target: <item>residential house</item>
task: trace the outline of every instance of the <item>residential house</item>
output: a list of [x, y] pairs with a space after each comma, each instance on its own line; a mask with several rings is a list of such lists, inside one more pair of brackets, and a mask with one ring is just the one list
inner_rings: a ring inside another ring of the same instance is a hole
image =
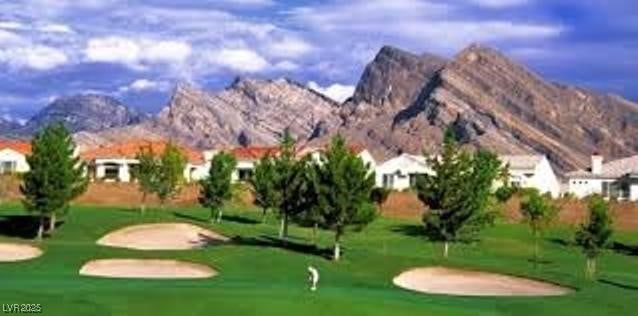
[[[119, 144], [105, 145], [85, 151], [80, 154], [81, 158], [87, 162], [88, 166], [88, 174], [92, 181], [119, 182], [134, 182], [134, 169], [140, 164], [136, 157], [139, 151], [143, 148], [147, 148], [158, 155], [163, 152], [168, 142], [164, 141], [144, 141], [133, 141]], [[198, 180], [201, 176], [204, 163], [203, 154], [187, 147], [178, 145], [178, 147], [187, 159], [187, 164], [184, 170], [184, 176], [187, 181], [191, 181]]]
[[413, 155], [405, 153], [388, 160], [376, 167], [376, 186], [396, 190], [404, 190], [414, 186], [419, 175], [432, 174], [433, 172], [427, 164], [425, 157], [420, 155]]
[[604, 159], [602, 155], [595, 154], [591, 156], [591, 167], [585, 170], [578, 170], [567, 174], [567, 192], [571, 193], [580, 198], [595, 194], [599, 194], [607, 198], [613, 198], [621, 200], [638, 201], [638, 155], [633, 156], [604, 163]]
[[[368, 166], [371, 171], [375, 171], [377, 164], [376, 160], [368, 150], [364, 147], [360, 145], [351, 145], [347, 147], [351, 152], [355, 154], [362, 160], [364, 164]], [[297, 157], [300, 158], [309, 155], [316, 162], [320, 162], [321, 156], [326, 149], [322, 147], [309, 147], [305, 146], [300, 148], [297, 152]]]
[[237, 162], [236, 169], [232, 176], [232, 181], [248, 181], [252, 176], [254, 168], [260, 159], [268, 155], [272, 156], [276, 156], [280, 153], [279, 147], [262, 147], [248, 146], [246, 147], [237, 147], [230, 150], [230, 152], [235, 158]]
[[31, 153], [31, 147], [30, 143], [22, 141], [4, 140], [0, 140], [0, 174], [15, 173], [23, 173], [29, 171], [29, 166], [25, 157]]
[[541, 193], [548, 193], [555, 198], [559, 197], [561, 192], [561, 184], [546, 156], [542, 155], [502, 155], [498, 157], [503, 163], [508, 166], [509, 173], [509, 177], [508, 181], [510, 185], [522, 188], [535, 188]]

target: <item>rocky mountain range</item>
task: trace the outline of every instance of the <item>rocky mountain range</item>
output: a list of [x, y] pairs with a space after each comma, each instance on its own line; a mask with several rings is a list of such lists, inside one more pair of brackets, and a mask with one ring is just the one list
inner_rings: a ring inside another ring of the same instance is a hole
[[76, 140], [85, 146], [142, 138], [171, 138], [203, 148], [250, 143], [260, 145], [275, 144], [283, 130], [289, 128], [302, 142], [323, 143], [336, 133], [341, 133], [353, 141], [366, 146], [380, 159], [402, 152], [437, 152], [445, 128], [452, 126], [461, 142], [472, 148], [487, 148], [504, 154], [531, 153], [545, 153], [561, 172], [587, 166], [592, 152], [599, 152], [610, 158], [637, 154], [638, 148], [638, 105], [623, 98], [550, 82], [491, 48], [479, 45], [471, 45], [450, 59], [428, 54], [418, 55], [387, 46], [367, 65], [352, 97], [344, 103], [340, 104], [300, 84], [288, 79], [267, 80], [239, 78], [222, 91], [213, 92], [183, 84], [176, 87], [168, 103], [159, 114], [147, 118], [112, 99], [95, 96], [58, 100], [27, 123], [23, 130], [31, 130], [47, 121], [61, 119], [71, 125], [76, 134]]

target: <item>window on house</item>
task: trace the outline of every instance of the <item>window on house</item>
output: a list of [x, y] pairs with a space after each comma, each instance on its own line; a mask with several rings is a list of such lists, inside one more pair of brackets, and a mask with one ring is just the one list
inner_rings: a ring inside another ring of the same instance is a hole
[[253, 171], [252, 169], [244, 168], [240, 169], [238, 169], [238, 180], [241, 181], [248, 181], [252, 177]]
[[16, 173], [17, 165], [16, 161], [0, 161], [0, 174]]
[[103, 179], [109, 181], [107, 180], [114, 181], [119, 181], [119, 170], [120, 166], [117, 164], [105, 164], [104, 167], [104, 177]]
[[383, 183], [383, 187], [388, 188], [393, 188], [394, 186], [394, 175], [390, 174], [384, 174], [383, 177], [382, 181]]

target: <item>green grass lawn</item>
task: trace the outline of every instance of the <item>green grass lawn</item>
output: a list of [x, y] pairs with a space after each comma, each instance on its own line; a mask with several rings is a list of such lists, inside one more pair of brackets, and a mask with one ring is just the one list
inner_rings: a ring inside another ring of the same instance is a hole
[[[544, 258], [548, 261], [535, 270], [530, 262], [531, 240], [526, 226], [500, 224], [483, 232], [481, 241], [475, 244], [453, 245], [450, 259], [444, 263], [439, 256], [440, 248], [418, 235], [418, 222], [380, 218], [364, 231], [346, 235], [343, 261], [336, 263], [311, 253], [303, 246], [286, 249], [268, 244], [263, 236], [276, 236], [278, 226], [275, 218], [268, 224], [258, 224], [259, 214], [248, 210], [229, 210], [224, 223], [215, 225], [214, 229], [231, 237], [241, 236], [241, 242], [189, 251], [137, 251], [96, 246], [95, 241], [107, 232], [130, 224], [172, 221], [189, 222], [205, 226], [208, 212], [198, 208], [148, 211], [143, 217], [132, 209], [86, 207], [73, 207], [54, 236], [40, 243], [45, 255], [33, 260], [16, 263], [0, 263], [0, 304], [37, 303], [42, 305], [44, 315], [346, 315], [466, 315], [470, 316], [521, 315], [630, 315], [633, 306], [638, 306], [638, 249], [638, 233], [617, 233], [614, 240], [628, 247], [624, 254], [610, 249], [600, 261], [601, 274], [598, 282], [586, 282], [583, 278], [584, 260], [577, 248], [570, 245], [572, 229], [560, 228], [548, 233], [543, 244]], [[474, 298], [419, 294], [393, 287], [391, 279], [406, 268], [441, 264], [538, 278], [576, 288], [577, 292], [563, 297], [543, 298]], [[208, 264], [221, 272], [219, 276], [203, 280], [147, 280], [103, 279], [78, 276], [78, 270], [84, 262], [98, 258], [173, 258]], [[318, 292], [312, 293], [306, 289], [306, 266], [312, 263], [320, 269], [321, 279]], [[291, 227], [292, 245], [311, 243], [311, 229]], [[0, 206], [0, 224], [3, 216], [23, 214], [18, 204]], [[320, 232], [320, 246], [327, 249], [331, 244], [331, 232]], [[30, 242], [20, 238], [8, 236], [6, 230], [0, 241]]]

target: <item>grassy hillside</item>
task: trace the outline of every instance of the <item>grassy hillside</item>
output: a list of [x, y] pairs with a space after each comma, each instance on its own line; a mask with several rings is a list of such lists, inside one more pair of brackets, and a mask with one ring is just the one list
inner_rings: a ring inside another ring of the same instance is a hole
[[[223, 223], [213, 229], [236, 239], [234, 243], [197, 250], [144, 252], [95, 246], [96, 239], [112, 230], [135, 223], [178, 221], [206, 226], [208, 211], [198, 208], [154, 210], [141, 217], [136, 211], [123, 208], [93, 207], [74, 207], [54, 236], [42, 242], [43, 256], [30, 261], [0, 264], [0, 294], [3, 304], [18, 303], [41, 303], [44, 315], [347, 315], [491, 315], [562, 315], [620, 315], [629, 313], [638, 296], [638, 234], [626, 232], [615, 235], [616, 246], [604, 255], [600, 264], [602, 274], [597, 282], [590, 283], [583, 280], [584, 257], [570, 243], [572, 232], [569, 228], [557, 228], [547, 235], [543, 244], [546, 262], [536, 272], [529, 260], [531, 252], [531, 239], [525, 225], [500, 224], [485, 231], [480, 242], [474, 244], [454, 245], [448, 262], [442, 263], [439, 246], [426, 241], [419, 234], [418, 222], [408, 220], [380, 219], [363, 232], [346, 235], [343, 262], [334, 263], [321, 256], [331, 244], [332, 234], [321, 231], [319, 251], [310, 246], [311, 230], [297, 227], [290, 229], [294, 238], [286, 249], [273, 240], [278, 228], [274, 218], [267, 224], [259, 224], [259, 213], [243, 209], [230, 209]], [[391, 279], [406, 268], [440, 264], [534, 277], [576, 288], [577, 292], [568, 296], [549, 298], [474, 298], [419, 294], [393, 287]], [[208, 264], [221, 272], [219, 276], [204, 280], [131, 280], [78, 277], [78, 270], [84, 262], [97, 258], [173, 258]], [[18, 204], [0, 206], [0, 241], [28, 242], [25, 231], [18, 228], [29, 222]], [[321, 276], [318, 293], [307, 291], [306, 266], [311, 263], [320, 268]]]

